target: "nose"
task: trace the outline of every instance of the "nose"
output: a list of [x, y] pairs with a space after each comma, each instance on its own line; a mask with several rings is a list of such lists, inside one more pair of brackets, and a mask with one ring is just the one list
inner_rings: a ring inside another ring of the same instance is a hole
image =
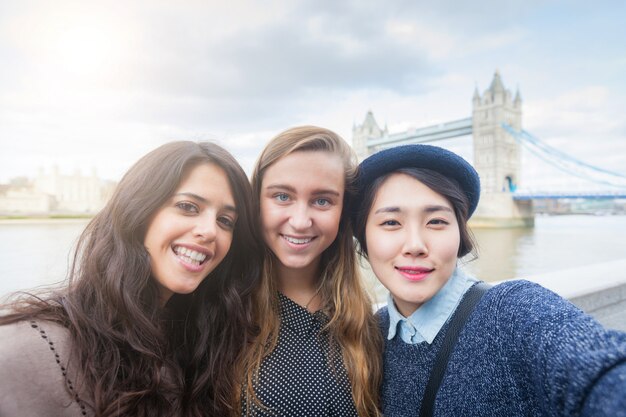
[[411, 229], [406, 231], [405, 240], [403, 250], [403, 254], [406, 256], [416, 257], [420, 257], [428, 255], [428, 250], [426, 242], [424, 237], [419, 230]]
[[215, 240], [217, 232], [217, 218], [215, 214], [208, 214], [196, 217], [197, 221], [194, 227], [193, 232], [194, 237], [202, 240], [208, 242]]
[[291, 227], [295, 230], [303, 230], [308, 228], [312, 226], [312, 219], [309, 212], [309, 208], [307, 204], [302, 203], [300, 204], [295, 204], [289, 218], [289, 223]]

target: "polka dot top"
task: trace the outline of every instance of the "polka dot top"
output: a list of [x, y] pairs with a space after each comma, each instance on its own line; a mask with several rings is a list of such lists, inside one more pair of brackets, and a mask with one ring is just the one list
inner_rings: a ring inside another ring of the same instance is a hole
[[[256, 389], [256, 394], [268, 410], [252, 405], [251, 416], [357, 416], [351, 393], [351, 387], [341, 357], [341, 353], [338, 347], [332, 349], [327, 337], [321, 330], [329, 319], [320, 311], [312, 314], [306, 309], [279, 293], [281, 321], [278, 343], [273, 352], [263, 361], [259, 376], [259, 385]], [[246, 415], [245, 404], [242, 415]]]

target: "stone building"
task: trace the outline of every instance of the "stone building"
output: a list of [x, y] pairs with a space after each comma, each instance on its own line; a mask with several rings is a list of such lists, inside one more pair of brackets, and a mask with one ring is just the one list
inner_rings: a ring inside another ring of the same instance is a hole
[[9, 214], [94, 214], [102, 208], [113, 191], [115, 184], [110, 181], [101, 180], [96, 174], [95, 170], [86, 176], [77, 171], [70, 175], [63, 175], [56, 165], [48, 174], [41, 168], [36, 177], [25, 184], [4, 186], [4, 191], [0, 196], [0, 213]]

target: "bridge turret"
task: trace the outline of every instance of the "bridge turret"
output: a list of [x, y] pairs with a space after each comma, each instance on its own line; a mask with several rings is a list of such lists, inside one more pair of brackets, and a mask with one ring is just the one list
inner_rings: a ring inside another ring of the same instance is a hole
[[494, 77], [488, 91], [490, 92], [491, 98], [494, 103], [501, 104], [505, 102], [507, 91], [504, 87], [498, 70], [495, 71]]
[[518, 86], [514, 100], [514, 107], [522, 109], [521, 108], [521, 102], [522, 104], [521, 96], [519, 91], [519, 87]]
[[478, 89], [477, 85], [474, 90], [473, 101], [473, 103], [474, 107], [478, 105], [480, 105], [481, 99]]
[[380, 128], [375, 119], [372, 111], [368, 110], [363, 123], [360, 125], [353, 126], [352, 137], [352, 144], [359, 160], [363, 159], [369, 155], [369, 151], [367, 145], [368, 138], [378, 139], [388, 134], [386, 125], [384, 130]]

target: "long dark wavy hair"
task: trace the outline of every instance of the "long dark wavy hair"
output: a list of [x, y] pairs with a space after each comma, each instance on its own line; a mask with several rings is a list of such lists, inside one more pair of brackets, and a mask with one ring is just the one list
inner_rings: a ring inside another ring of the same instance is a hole
[[[180, 141], [166, 144], [145, 155], [123, 177], [106, 207], [92, 219], [80, 237], [76, 248], [67, 286], [45, 295], [15, 296], [11, 304], [3, 306], [12, 312], [0, 318], [0, 325], [30, 319], [51, 320], [69, 329], [73, 354], [86, 392], [93, 397], [82, 399], [92, 405], [97, 416], [227, 416], [239, 413], [236, 396], [242, 381], [236, 379], [242, 350], [252, 336], [251, 295], [260, 278], [262, 255], [251, 206], [251, 189], [244, 171], [227, 151], [215, 144]], [[185, 295], [174, 294], [163, 308], [159, 304], [159, 291], [151, 275], [150, 260], [143, 241], [152, 216], [168, 200], [191, 169], [203, 163], [215, 164], [226, 172], [234, 198], [238, 217], [230, 249], [223, 261], [203, 281], [193, 293]]]

